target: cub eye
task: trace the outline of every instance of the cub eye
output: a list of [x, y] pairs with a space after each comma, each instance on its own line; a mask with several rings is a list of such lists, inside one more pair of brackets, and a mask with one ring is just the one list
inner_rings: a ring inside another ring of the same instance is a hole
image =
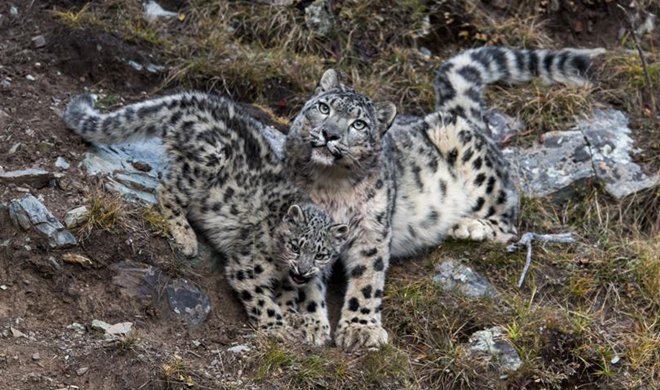
[[365, 128], [367, 125], [364, 121], [360, 120], [357, 120], [353, 122], [351, 126], [355, 129], [357, 130], [361, 130]]
[[315, 255], [315, 260], [323, 260], [327, 258], [329, 256], [326, 254], [320, 254], [320, 253]]
[[318, 109], [320, 113], [325, 115], [329, 114], [330, 111], [330, 107], [326, 104], [322, 102], [319, 102], [318, 105]]
[[292, 252], [298, 254], [300, 249], [297, 244], [291, 243], [289, 245]]

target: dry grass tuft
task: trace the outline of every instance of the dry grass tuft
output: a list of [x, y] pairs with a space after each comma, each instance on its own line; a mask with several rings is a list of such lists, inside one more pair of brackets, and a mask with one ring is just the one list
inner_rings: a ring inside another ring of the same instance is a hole
[[76, 229], [83, 239], [88, 237], [92, 231], [98, 229], [110, 232], [114, 232], [118, 228], [124, 226], [124, 222], [129, 212], [127, 211], [126, 204], [119, 195], [110, 195], [99, 190], [90, 195], [88, 201], [89, 216], [85, 222]]

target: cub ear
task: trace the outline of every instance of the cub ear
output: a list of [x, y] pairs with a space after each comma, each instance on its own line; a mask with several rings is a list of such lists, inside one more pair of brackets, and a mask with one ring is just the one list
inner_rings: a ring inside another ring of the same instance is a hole
[[285, 221], [289, 221], [298, 224], [304, 224], [305, 222], [305, 217], [303, 212], [299, 205], [295, 204], [294, 204], [290, 206], [284, 219]]
[[380, 102], [375, 104], [377, 118], [383, 130], [382, 129], [383, 134], [391, 125], [396, 117], [397, 111], [395, 104], [388, 102]]
[[344, 224], [337, 224], [330, 226], [329, 231], [334, 240], [336, 244], [340, 245], [344, 243], [348, 235], [350, 230], [348, 225]]
[[326, 92], [331, 89], [339, 85], [338, 77], [337, 72], [333, 69], [327, 69], [324, 73], [319, 82], [318, 86], [316, 90], [317, 93]]

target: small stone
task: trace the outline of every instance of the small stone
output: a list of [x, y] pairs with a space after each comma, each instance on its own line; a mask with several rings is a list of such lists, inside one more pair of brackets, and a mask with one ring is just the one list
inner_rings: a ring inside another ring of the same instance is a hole
[[40, 48], [45, 46], [46, 44], [46, 40], [44, 36], [43, 35], [39, 35], [32, 38], [32, 42], [35, 48]]
[[73, 330], [81, 334], [85, 332], [85, 326], [79, 323], [75, 322], [66, 327], [66, 329]]
[[111, 325], [106, 322], [100, 320], [94, 319], [91, 324], [91, 327], [94, 329], [101, 330], [105, 332]]
[[333, 16], [330, 10], [330, 6], [326, 0], [315, 0], [305, 8], [305, 24], [312, 33], [319, 36], [324, 36], [330, 33], [333, 27]]
[[30, 81], [35, 81], [36, 79], [35, 77], [30, 74], [29, 74], [25, 76], [26, 79]]
[[148, 172], [152, 170], [152, 167], [147, 163], [139, 161], [136, 161], [132, 162], [132, 165], [136, 170], [144, 172]]
[[32, 355], [32, 360], [36, 361], [40, 360], [40, 354], [37, 352]]
[[0, 82], [0, 86], [6, 89], [9, 89], [11, 86], [11, 80], [8, 78], [6, 78], [1, 81]]
[[472, 357], [490, 364], [494, 363], [500, 367], [503, 371], [516, 371], [522, 366], [522, 362], [515, 348], [512, 344], [505, 336], [505, 331], [501, 326], [496, 326], [491, 328], [475, 332], [469, 339], [468, 350]]
[[82, 367], [75, 371], [78, 376], [83, 376], [89, 369], [89, 367]]
[[55, 162], [55, 166], [60, 169], [65, 170], [69, 169], [70, 165], [67, 160], [60, 156], [59, 158], [58, 156]]
[[122, 322], [122, 323], [118, 323], [111, 326], [104, 331], [106, 331], [106, 335], [113, 336], [122, 336], [130, 334], [132, 331], [133, 322]]
[[248, 352], [250, 351], [250, 347], [246, 345], [237, 345], [227, 349], [228, 352], [237, 353]]
[[12, 327], [10, 327], [10, 331], [13, 337], [16, 338], [22, 337], [23, 338], [28, 338], [28, 336], [24, 333]]
[[489, 283], [487, 279], [467, 266], [464, 265], [459, 262], [450, 259], [436, 266], [437, 275], [432, 278], [435, 282], [440, 284], [445, 291], [455, 290], [466, 296], [474, 298], [483, 297], [495, 297], [497, 293], [493, 286]]
[[9, 149], [8, 154], [11, 155], [17, 152], [18, 150], [22, 145], [20, 142], [15, 144]]
[[[26, 169], [24, 170], [8, 171], [0, 173], [0, 184], [7, 184], [22, 185], [27, 184], [36, 189], [39, 189], [48, 186], [50, 181], [54, 178], [54, 175], [50, 172], [40, 169]], [[12, 154], [13, 147], [9, 153]]]
[[12, 5], [10, 8], [9, 12], [12, 17], [17, 17], [19, 14], [18, 8], [16, 6]]
[[89, 216], [89, 211], [87, 206], [80, 206], [69, 211], [65, 214], [64, 221], [66, 227], [70, 229], [74, 228], [79, 226], [87, 220]]
[[611, 359], [611, 364], [615, 365], [619, 363], [621, 359], [620, 356], [616, 355]]
[[0, 290], [7, 290], [8, 288], [7, 286], [3, 284], [4, 285], [0, 285]]

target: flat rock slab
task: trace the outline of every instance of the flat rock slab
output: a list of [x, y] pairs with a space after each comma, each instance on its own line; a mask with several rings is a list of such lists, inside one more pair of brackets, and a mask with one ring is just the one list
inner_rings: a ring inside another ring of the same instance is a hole
[[632, 161], [631, 156], [634, 152], [627, 118], [622, 112], [614, 110], [596, 110], [589, 119], [579, 121], [573, 129], [566, 131], [547, 132], [543, 137], [543, 143], [528, 149], [510, 148], [504, 150], [505, 155], [515, 168], [523, 191], [528, 197], [543, 197], [564, 192], [576, 183], [592, 179], [597, 179], [603, 182], [608, 193], [618, 199], [622, 198], [641, 190], [660, 184], [660, 176], [652, 178], [644, 174], [640, 167]]
[[210, 312], [211, 306], [208, 296], [191, 282], [185, 279], [180, 278], [172, 280], [167, 284], [166, 291], [170, 307], [175, 314], [181, 319], [185, 321], [190, 326], [196, 326], [202, 323]]
[[489, 364], [493, 364], [497, 367], [504, 371], [516, 371], [521, 367], [522, 362], [514, 346], [505, 336], [506, 332], [502, 327], [497, 326], [491, 328], [476, 332], [470, 336], [468, 344], [468, 352], [474, 358]]
[[65, 228], [62, 224], [38, 199], [31, 195], [27, 195], [21, 198], [12, 200], [9, 205], [9, 214], [12, 222], [26, 230], [33, 229], [42, 235], [46, 237], [51, 248], [64, 248], [77, 245], [77, 241], [70, 231]]
[[441, 286], [446, 291], [455, 290], [466, 296], [473, 298], [488, 297], [495, 297], [497, 293], [494, 287], [489, 283], [487, 279], [467, 266], [466, 266], [455, 260], [447, 260], [436, 266], [435, 270], [439, 273], [433, 277], [433, 280]]
[[[156, 190], [159, 182], [159, 178], [165, 169], [165, 149], [160, 140], [154, 138], [147, 141], [127, 144], [105, 145], [93, 145], [86, 154], [81, 164], [90, 175], [104, 174], [108, 176], [107, 189], [117, 192], [130, 199], [143, 201], [156, 205]], [[145, 173], [144, 167], [149, 165], [150, 169]]]
[[23, 170], [19, 170], [3, 172], [0, 172], [0, 184], [29, 185], [35, 189], [39, 189], [48, 186], [51, 180], [54, 179], [54, 174], [50, 172], [40, 169], [27, 169]]

